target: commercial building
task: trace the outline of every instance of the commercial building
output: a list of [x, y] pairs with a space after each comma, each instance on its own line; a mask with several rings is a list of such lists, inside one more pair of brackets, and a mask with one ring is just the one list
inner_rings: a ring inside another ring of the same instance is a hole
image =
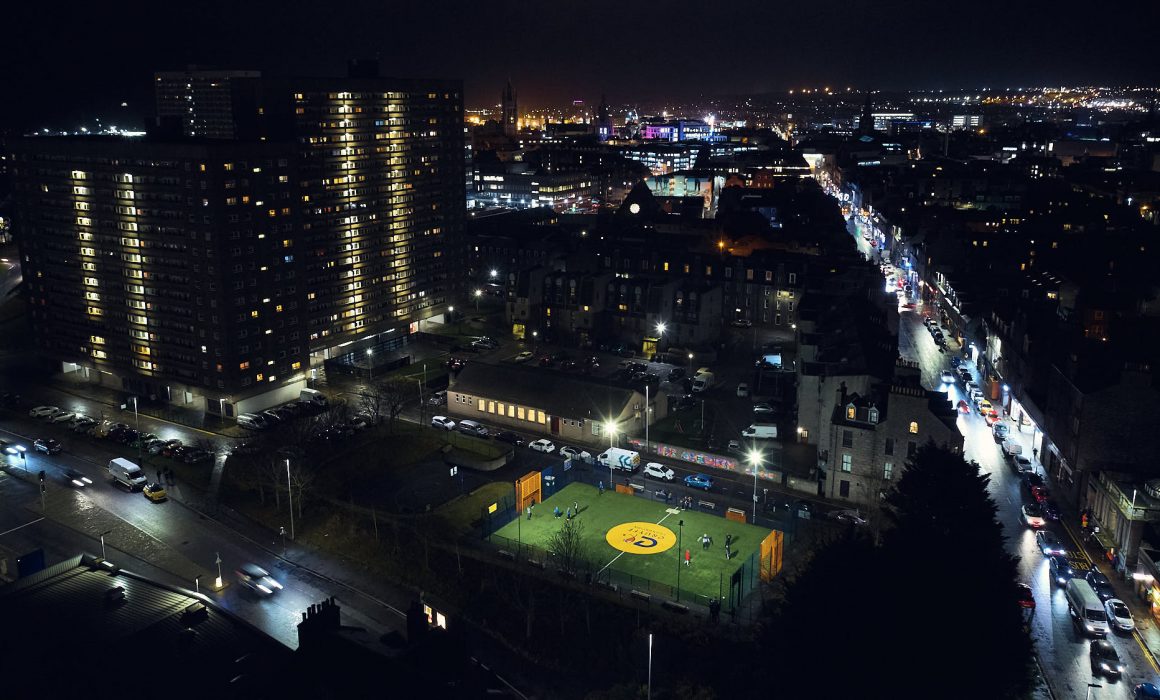
[[[21, 243], [36, 336], [47, 357], [81, 378], [193, 408], [231, 416], [291, 399], [323, 365], [342, 366], [404, 346], [423, 320], [442, 315], [455, 297], [462, 264], [465, 188], [461, 85], [453, 81], [415, 81], [376, 77], [374, 65], [356, 64], [347, 78], [262, 79], [255, 114], [233, 104], [234, 113], [252, 117], [258, 138], [173, 139], [166, 134], [157, 139], [29, 137], [14, 143], [15, 223]], [[227, 112], [217, 98], [191, 101], [193, 124], [219, 124]], [[246, 121], [235, 121], [235, 133], [249, 134]]]

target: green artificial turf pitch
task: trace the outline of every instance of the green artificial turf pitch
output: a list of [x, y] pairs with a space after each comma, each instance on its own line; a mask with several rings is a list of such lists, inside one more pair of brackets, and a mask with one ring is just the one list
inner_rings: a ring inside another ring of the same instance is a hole
[[[621, 581], [624, 574], [651, 580], [669, 586], [676, 586], [679, 561], [681, 598], [692, 592], [711, 599], [728, 590], [731, 575], [746, 562], [758, 562], [760, 544], [770, 530], [695, 510], [679, 510], [676, 505], [638, 496], [631, 496], [607, 490], [601, 495], [596, 487], [574, 482], [534, 507], [531, 521], [522, 512], [518, 523], [514, 520], [494, 533], [516, 545], [517, 540], [546, 550], [549, 536], [563, 525], [564, 517], [555, 518], [552, 511], [557, 505], [563, 513], [577, 501], [580, 507], [579, 518], [596, 572], [609, 566], [613, 569], [611, 581]], [[613, 526], [635, 521], [661, 524], [680, 537], [681, 543], [659, 554], [649, 555], [622, 553], [607, 542], [606, 533]], [[725, 541], [727, 533], [732, 535], [731, 559], [725, 558]], [[709, 549], [703, 549], [700, 538], [703, 533], [713, 538]], [[691, 562], [688, 567], [683, 561], [686, 548], [690, 552]], [[683, 528], [678, 527], [678, 522], [684, 520]]]

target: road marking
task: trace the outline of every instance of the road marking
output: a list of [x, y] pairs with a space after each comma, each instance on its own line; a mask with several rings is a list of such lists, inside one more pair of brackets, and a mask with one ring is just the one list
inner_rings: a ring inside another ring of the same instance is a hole
[[4, 532], [0, 532], [0, 537], [37, 523], [46, 519], [43, 517], [37, 519], [16, 527]]

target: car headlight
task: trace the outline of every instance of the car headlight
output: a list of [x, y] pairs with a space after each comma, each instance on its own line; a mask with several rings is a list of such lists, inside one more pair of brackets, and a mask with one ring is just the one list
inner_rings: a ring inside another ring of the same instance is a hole
[[273, 593], [271, 589], [262, 584], [258, 584], [257, 589], [263, 592], [268, 594]]

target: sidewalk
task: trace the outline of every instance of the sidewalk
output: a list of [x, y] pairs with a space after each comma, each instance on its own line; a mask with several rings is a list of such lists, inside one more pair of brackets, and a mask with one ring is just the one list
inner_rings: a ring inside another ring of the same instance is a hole
[[[1080, 514], [1071, 508], [1071, 503], [1057, 503], [1061, 514], [1060, 523], [1074, 541], [1080, 544], [1081, 550], [1094, 568], [1108, 577], [1118, 598], [1126, 604], [1132, 613], [1136, 628], [1135, 636], [1140, 642], [1154, 669], [1160, 672], [1160, 629], [1150, 611], [1142, 605], [1134, 589], [1130, 573], [1125, 574], [1117, 573], [1104, 556], [1104, 552], [1094, 538], [1085, 539], [1079, 529]], [[1047, 481], [1055, 486], [1054, 478], [1047, 474]]]

